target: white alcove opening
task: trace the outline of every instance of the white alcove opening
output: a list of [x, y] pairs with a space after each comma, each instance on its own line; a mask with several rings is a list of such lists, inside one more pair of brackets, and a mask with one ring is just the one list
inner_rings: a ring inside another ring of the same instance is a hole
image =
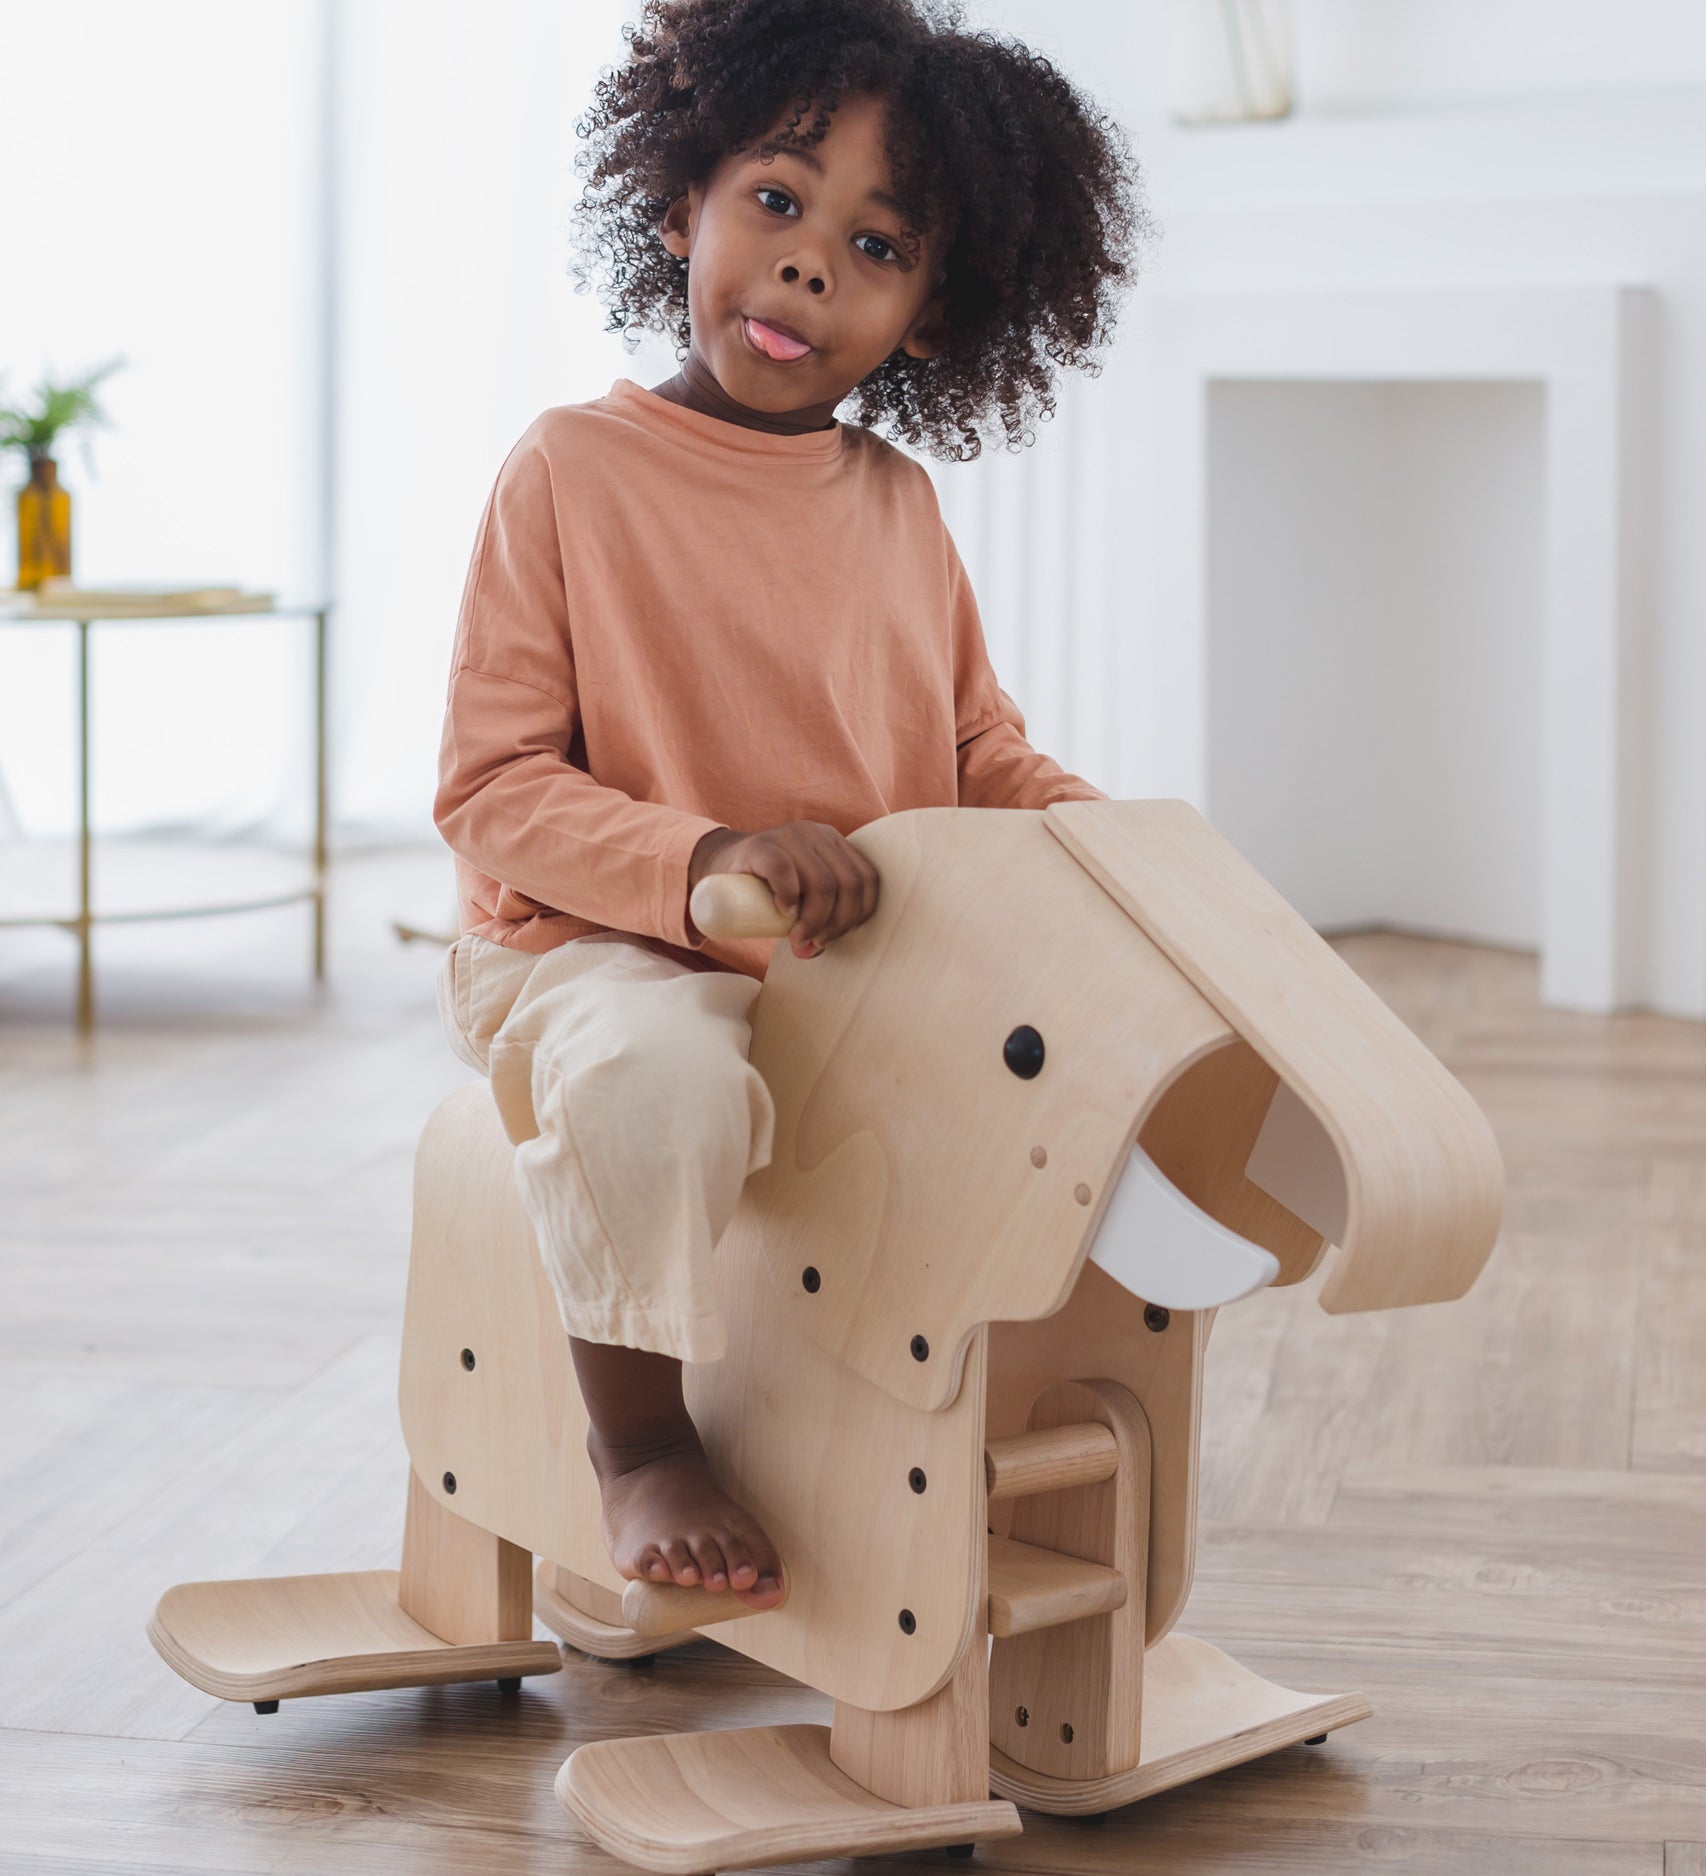
[[1206, 804], [1209, 817], [1313, 924], [1328, 933], [1375, 927], [1536, 950], [1542, 942], [1546, 386], [1540, 381], [1213, 380], [1206, 388]]

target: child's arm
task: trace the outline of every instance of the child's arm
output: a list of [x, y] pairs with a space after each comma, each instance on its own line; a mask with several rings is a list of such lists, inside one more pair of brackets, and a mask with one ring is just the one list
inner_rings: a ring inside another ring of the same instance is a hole
[[1058, 801], [1108, 798], [1103, 791], [1028, 744], [1023, 717], [1013, 699], [1000, 687], [989, 660], [975, 597], [956, 548], [944, 529], [949, 558], [957, 725], [958, 801], [961, 806], [1040, 809]]
[[644, 801], [601, 783], [567, 758], [580, 712], [549, 463], [531, 429], [504, 463], [481, 520], [459, 614], [440, 752], [433, 820], [452, 849], [495, 880], [545, 907], [698, 950], [706, 940], [686, 922], [690, 858], [703, 835], [726, 825], [706, 816]]

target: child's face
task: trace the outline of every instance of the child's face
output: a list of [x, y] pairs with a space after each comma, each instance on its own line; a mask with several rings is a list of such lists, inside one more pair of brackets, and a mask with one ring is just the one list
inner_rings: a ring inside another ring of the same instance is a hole
[[[942, 295], [934, 291], [939, 257], [929, 239], [907, 242], [902, 217], [884, 198], [890, 179], [882, 145], [883, 103], [861, 93], [841, 101], [822, 140], [807, 152], [784, 148], [762, 162], [747, 149], [725, 156], [704, 186], [695, 185], [669, 209], [659, 232], [670, 253], [687, 256], [692, 346], [729, 396], [754, 409], [781, 414], [820, 404], [831, 408], [898, 349], [929, 358], [942, 343]], [[779, 321], [811, 349], [796, 357], [780, 356], [799, 348], [754, 332], [750, 321]]]

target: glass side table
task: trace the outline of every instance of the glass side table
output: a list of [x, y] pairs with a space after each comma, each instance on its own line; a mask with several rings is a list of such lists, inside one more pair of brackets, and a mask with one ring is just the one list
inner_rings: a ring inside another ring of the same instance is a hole
[[[93, 930], [96, 925], [212, 916], [265, 909], [306, 901], [312, 904], [312, 962], [314, 979], [324, 980], [328, 810], [326, 737], [328, 607], [233, 604], [192, 608], [166, 602], [130, 604], [113, 611], [34, 610], [22, 605], [0, 607], [0, 628], [77, 627], [77, 755], [78, 771], [77, 904], [75, 913], [6, 915], [0, 907], [0, 929], [51, 925], [75, 934], [79, 950], [75, 1025], [80, 1035], [89, 1036], [94, 1030]], [[299, 618], [313, 622], [313, 834], [308, 883], [289, 890], [201, 903], [101, 912], [94, 910], [92, 884], [94, 838], [91, 823], [90, 751], [92, 627], [140, 621], [198, 623], [237, 619]]]

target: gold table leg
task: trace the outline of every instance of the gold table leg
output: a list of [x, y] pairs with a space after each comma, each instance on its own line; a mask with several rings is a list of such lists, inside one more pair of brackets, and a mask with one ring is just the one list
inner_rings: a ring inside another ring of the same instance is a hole
[[315, 802], [313, 918], [313, 970], [316, 981], [323, 981], [326, 973], [326, 879], [328, 852], [327, 701], [327, 612], [323, 609], [315, 614]]
[[77, 994], [77, 1028], [80, 1036], [91, 1036], [94, 1026], [91, 794], [90, 779], [90, 620], [78, 620], [79, 904], [77, 927], [79, 954]]

